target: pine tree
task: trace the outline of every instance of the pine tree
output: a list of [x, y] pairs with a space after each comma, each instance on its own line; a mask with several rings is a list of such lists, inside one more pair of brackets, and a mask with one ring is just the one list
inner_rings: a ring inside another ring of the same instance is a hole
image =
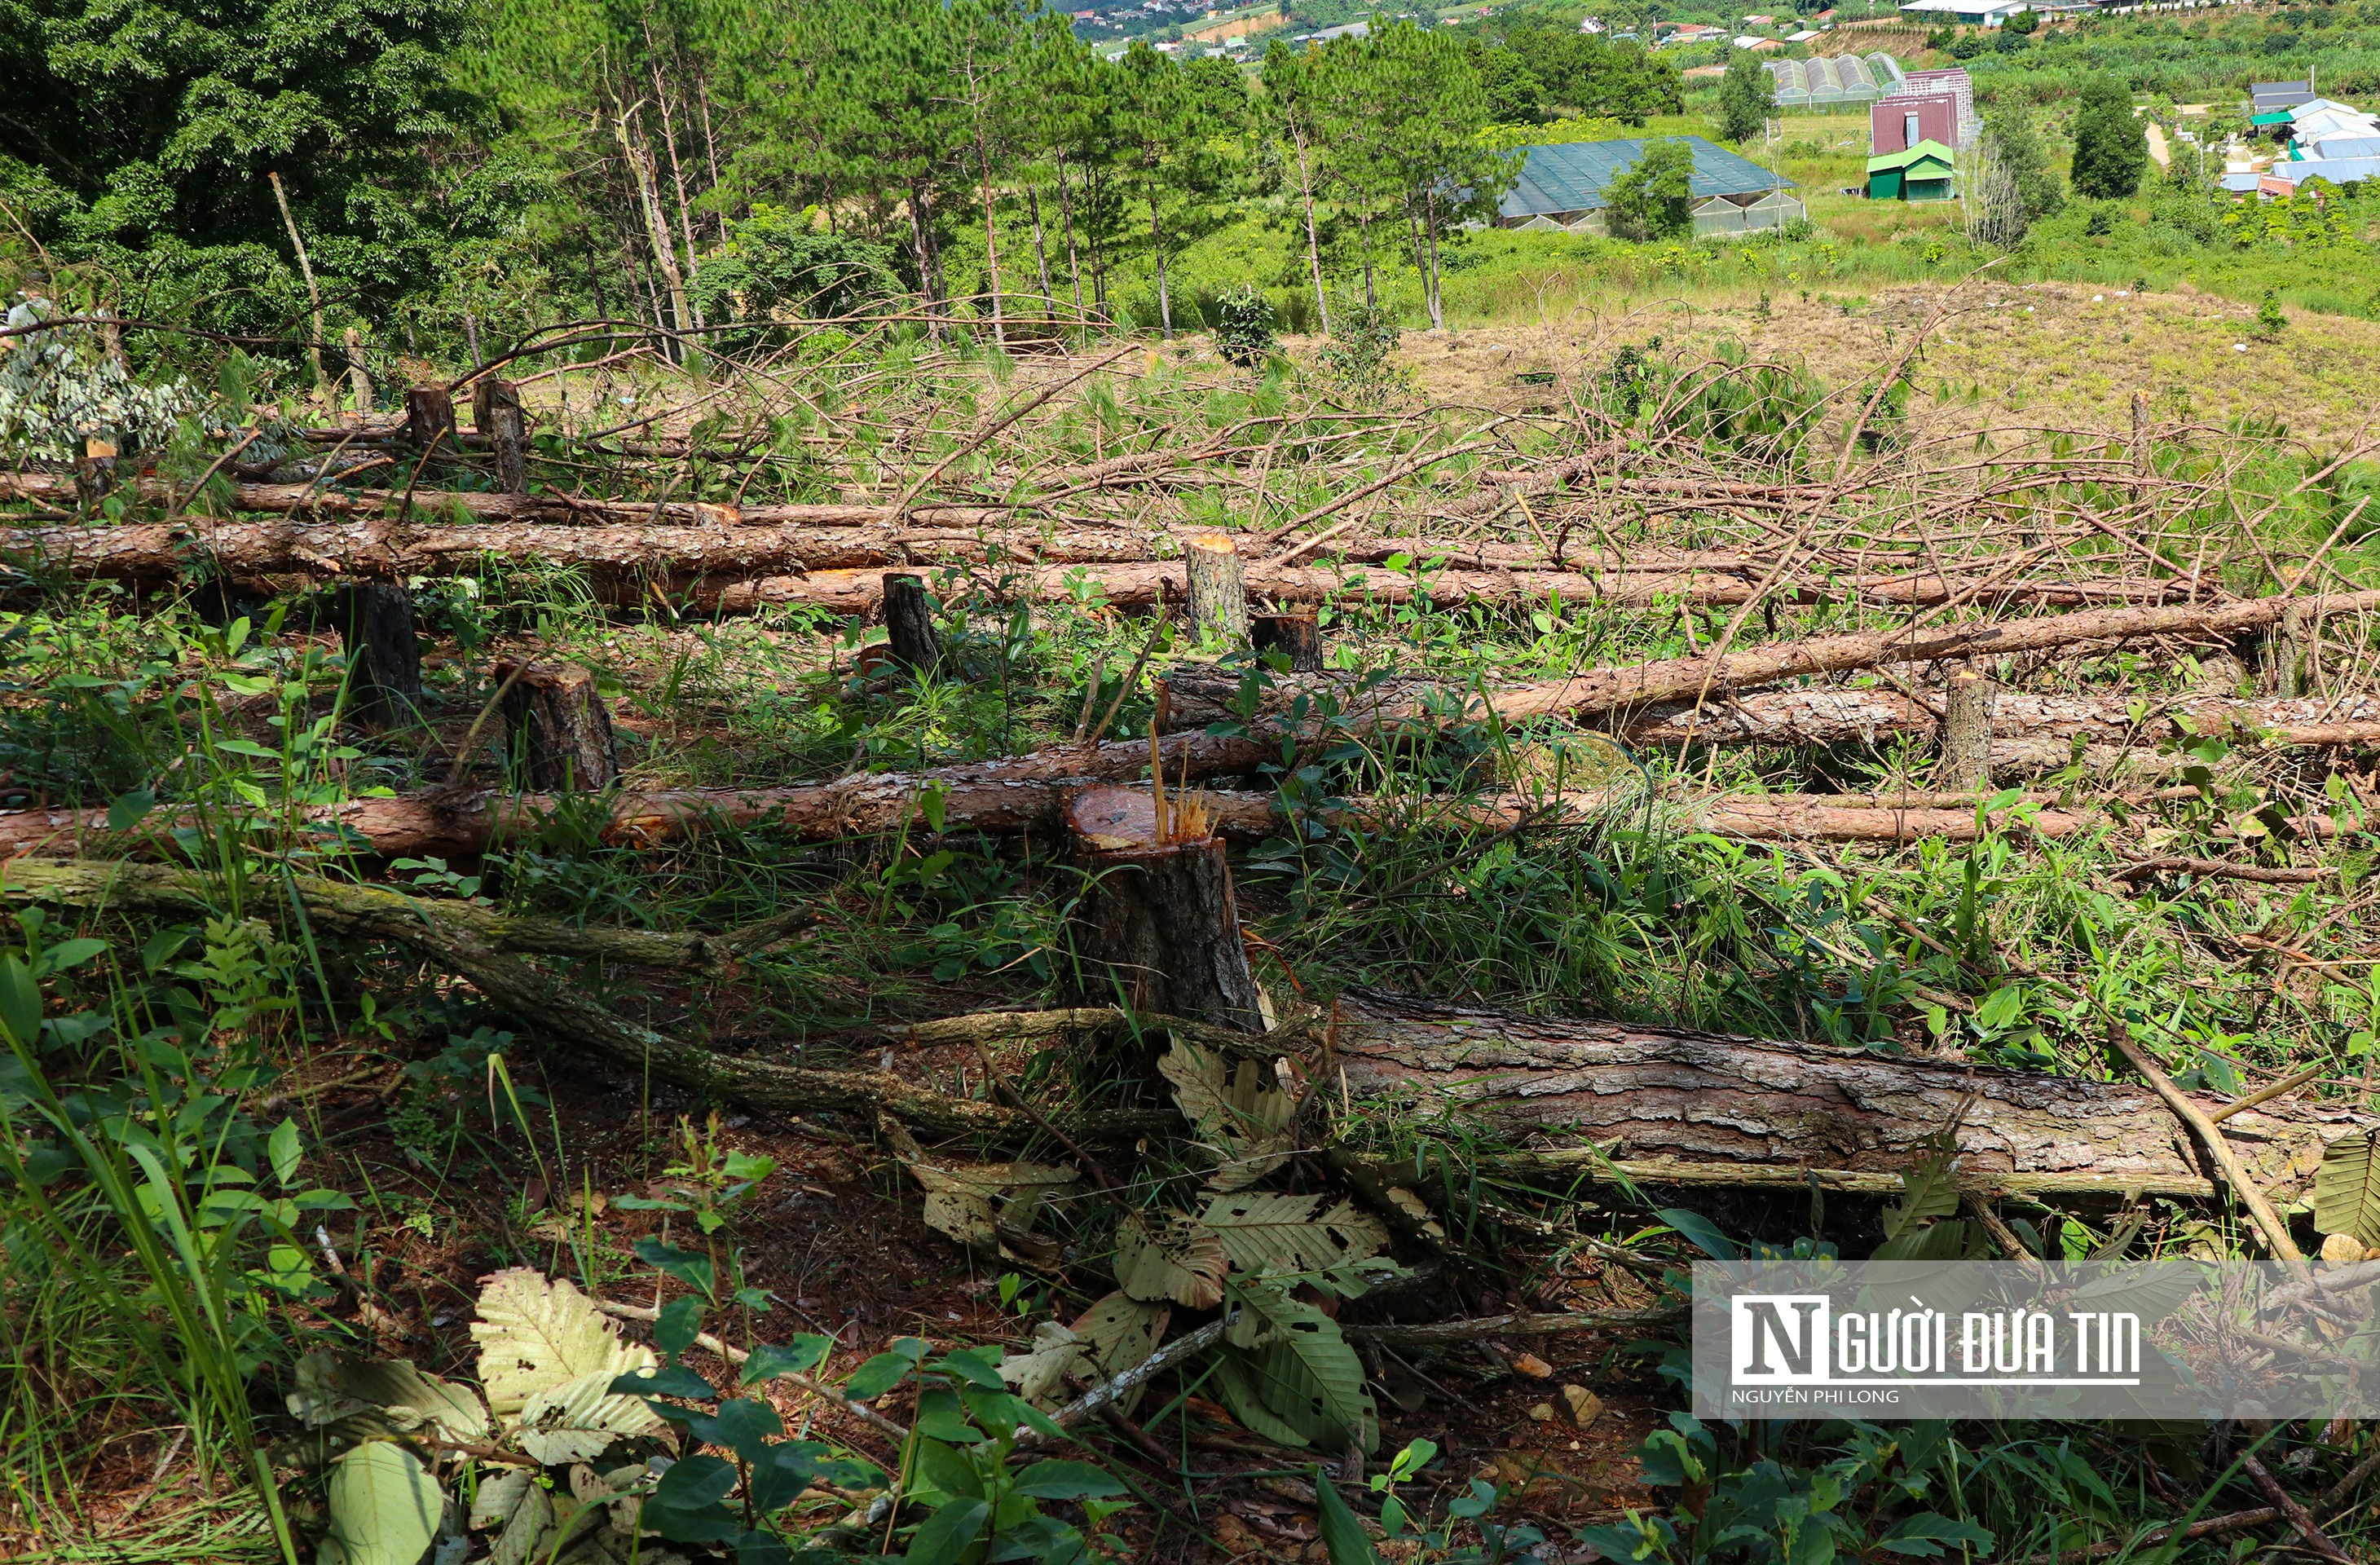
[[1775, 84], [1752, 50], [1731, 50], [1720, 88], [1719, 96], [1722, 133], [1729, 141], [1739, 143], [1764, 131], [1773, 101]]
[[1318, 56], [1311, 51], [1298, 51], [1278, 38], [1268, 47], [1262, 69], [1264, 123], [1269, 134], [1286, 145], [1298, 182], [1305, 241], [1319, 321], [1324, 334], [1330, 333], [1330, 313], [1320, 253], [1316, 203], [1325, 177], [1319, 104], [1314, 89]]
[[2098, 75], [2084, 82], [2075, 117], [2071, 180], [2078, 193], [2099, 200], [2124, 200], [2136, 193], [2149, 162], [2143, 127], [2132, 111], [2129, 92], [2119, 79], [2110, 75]]

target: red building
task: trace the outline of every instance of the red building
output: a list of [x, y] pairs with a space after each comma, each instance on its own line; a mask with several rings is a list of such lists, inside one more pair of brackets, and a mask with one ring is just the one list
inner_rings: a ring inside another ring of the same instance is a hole
[[1872, 156], [1900, 152], [1921, 140], [1932, 140], [1951, 148], [1960, 145], [1960, 105], [1956, 97], [1948, 92], [1908, 93], [1879, 99], [1871, 105]]

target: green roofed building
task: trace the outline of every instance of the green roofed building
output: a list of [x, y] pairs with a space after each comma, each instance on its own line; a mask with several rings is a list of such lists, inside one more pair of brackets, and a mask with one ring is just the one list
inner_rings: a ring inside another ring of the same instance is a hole
[[1953, 184], [1955, 154], [1949, 146], [1932, 140], [1922, 140], [1908, 148], [1866, 160], [1867, 199], [1914, 201], [1948, 200], [1955, 198]]
[[[1500, 202], [1498, 225], [1509, 229], [1558, 229], [1579, 234], [1607, 235], [1607, 186], [1636, 164], [1648, 143], [1644, 138], [1530, 147], [1520, 177]], [[1691, 150], [1690, 206], [1696, 237], [1746, 233], [1779, 227], [1806, 214], [1803, 201], [1790, 194], [1796, 183], [1695, 135], [1680, 138]]]

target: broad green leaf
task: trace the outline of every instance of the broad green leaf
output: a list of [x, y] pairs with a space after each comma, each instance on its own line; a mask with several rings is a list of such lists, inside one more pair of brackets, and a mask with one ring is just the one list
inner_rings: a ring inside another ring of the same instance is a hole
[[1162, 1213], [1153, 1231], [1140, 1214], [1127, 1216], [1118, 1226], [1115, 1271], [1122, 1291], [1132, 1298], [1148, 1302], [1169, 1300], [1196, 1309], [1211, 1308], [1222, 1301], [1222, 1280], [1229, 1263], [1220, 1239], [1206, 1224], [1184, 1213]]
[[661, 1308], [654, 1328], [654, 1343], [664, 1356], [673, 1360], [691, 1347], [699, 1332], [703, 1310], [702, 1301], [692, 1296], [681, 1296], [668, 1302]]
[[918, 1527], [911, 1538], [905, 1558], [909, 1565], [948, 1565], [958, 1558], [980, 1535], [990, 1511], [986, 1502], [978, 1498], [965, 1498], [941, 1508]]
[[1324, 1195], [1296, 1195], [1241, 1191], [1219, 1195], [1209, 1202], [1201, 1218], [1216, 1236], [1232, 1268], [1238, 1273], [1326, 1271], [1376, 1256], [1388, 1246], [1390, 1235], [1383, 1222], [1347, 1201]]
[[1034, 1463], [1016, 1474], [1012, 1483], [1013, 1492], [1041, 1499], [1075, 1501], [1094, 1498], [1111, 1498], [1128, 1492], [1127, 1486], [1108, 1472], [1090, 1463], [1073, 1460], [1047, 1460]]
[[880, 1395], [897, 1384], [917, 1367], [917, 1360], [912, 1356], [895, 1352], [885, 1352], [873, 1356], [859, 1366], [844, 1387], [844, 1394], [851, 1400], [864, 1401]]
[[444, 1503], [440, 1487], [418, 1458], [402, 1447], [387, 1441], [371, 1441], [341, 1457], [333, 1466], [326, 1492], [331, 1527], [319, 1557], [322, 1565], [418, 1565], [435, 1539]]
[[1936, 1558], [1951, 1548], [1969, 1549], [1988, 1556], [1997, 1546], [1993, 1533], [1973, 1523], [1946, 1517], [1929, 1510], [1902, 1518], [1877, 1540], [1877, 1547], [1893, 1553], [1922, 1558]]
[[268, 1138], [268, 1155], [277, 1182], [285, 1186], [294, 1182], [299, 1171], [302, 1156], [302, 1145], [299, 1132], [294, 1119], [285, 1118]]
[[567, 1280], [549, 1280], [531, 1268], [515, 1268], [494, 1274], [483, 1287], [471, 1335], [480, 1345], [479, 1377], [492, 1413], [507, 1424], [519, 1422], [530, 1399], [601, 1376], [606, 1391], [612, 1378], [622, 1375], [650, 1373], [657, 1363], [649, 1350], [623, 1342], [614, 1328]]
[[1716, 1260], [1732, 1260], [1738, 1257], [1738, 1248], [1707, 1219], [1694, 1210], [1685, 1208], [1671, 1208], [1656, 1211], [1656, 1217]]
[[[933, 1438], [922, 1437], [917, 1443], [915, 1462], [917, 1475], [929, 1490], [948, 1500], [985, 1498], [981, 1475], [974, 1462], [953, 1445]], [[928, 1504], [941, 1503], [929, 1498]]]
[[1331, 1565], [1382, 1565], [1381, 1558], [1354, 1512], [1318, 1466], [1313, 1480], [1318, 1500], [1318, 1528]]
[[2367, 1248], [2380, 1245], [2380, 1129], [2328, 1143], [2317, 1173], [2314, 1189], [2314, 1224], [2324, 1234], [2347, 1233]]
[[806, 1373], [824, 1362], [833, 1346], [833, 1339], [820, 1333], [798, 1333], [789, 1344], [759, 1344], [741, 1369], [739, 1383], [747, 1386], [779, 1376]]
[[698, 1510], [724, 1498], [733, 1489], [736, 1481], [736, 1468], [722, 1458], [696, 1454], [674, 1462], [662, 1474], [650, 1499], [654, 1506], [681, 1510]]
[[782, 1422], [771, 1404], [754, 1398], [736, 1398], [721, 1401], [716, 1414], [694, 1416], [687, 1421], [688, 1431], [703, 1444], [734, 1450], [747, 1463], [757, 1460], [770, 1439], [783, 1433]]
[[21, 959], [12, 954], [0, 958], [0, 1028], [5, 1028], [12, 1040], [30, 1051], [39, 1046], [44, 1003], [38, 984]]
[[699, 1292], [707, 1298], [715, 1293], [715, 1268], [708, 1254], [678, 1248], [651, 1236], [634, 1241], [634, 1252], [649, 1264]]

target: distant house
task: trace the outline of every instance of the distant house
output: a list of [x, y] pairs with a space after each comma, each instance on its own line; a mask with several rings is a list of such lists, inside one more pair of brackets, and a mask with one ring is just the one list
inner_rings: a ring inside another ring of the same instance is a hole
[[1911, 201], [1936, 201], [1954, 199], [1955, 154], [1950, 147], [1937, 140], [1922, 140], [1905, 149], [1870, 158], [1866, 164], [1868, 199]]
[[[1498, 225], [1508, 229], [1608, 235], [1608, 186], [1639, 162], [1648, 142], [1642, 138], [1531, 147], [1516, 183], [1500, 202]], [[1690, 203], [1696, 237], [1742, 234], [1778, 227], [1807, 214], [1803, 203], [1791, 193], [1796, 183], [1697, 136], [1682, 137], [1693, 154]]]
[[1901, 13], [1922, 21], [1947, 21], [1987, 28], [1999, 28], [2013, 15], [2030, 9], [2029, 0], [1909, 0], [1899, 7]]
[[1958, 132], [1955, 137], [1942, 138], [1961, 150], [1974, 145], [1981, 130], [1975, 111], [1973, 82], [1965, 68], [1954, 67], [1942, 69], [1908, 72], [1885, 96], [1924, 96], [1948, 94], [1958, 103]]
[[2252, 114], [2258, 116], [2287, 110], [2315, 99], [2312, 80], [2251, 83]]
[[1871, 154], [1876, 156], [1897, 153], [1929, 140], [1954, 147], [1959, 144], [1960, 109], [1957, 98], [1946, 91], [1927, 94], [1898, 94], [1880, 99], [1871, 106]]

